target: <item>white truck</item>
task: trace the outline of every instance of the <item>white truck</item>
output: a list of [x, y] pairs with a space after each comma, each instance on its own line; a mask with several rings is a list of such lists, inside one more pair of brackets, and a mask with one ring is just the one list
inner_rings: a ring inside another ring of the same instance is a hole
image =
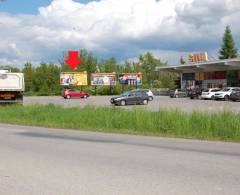
[[25, 88], [24, 79], [24, 74], [22, 73], [12, 73], [7, 70], [0, 70], [0, 103], [18, 103], [22, 104], [23, 102], [23, 93]]

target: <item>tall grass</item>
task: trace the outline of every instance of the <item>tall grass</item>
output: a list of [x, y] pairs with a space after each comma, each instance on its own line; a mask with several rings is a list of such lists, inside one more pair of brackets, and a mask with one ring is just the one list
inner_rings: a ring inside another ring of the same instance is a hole
[[156, 112], [152, 112], [145, 109], [134, 108], [130, 110], [122, 109], [118, 107], [97, 107], [87, 106], [83, 108], [64, 108], [60, 106], [55, 106], [51, 104], [46, 106], [35, 105], [27, 106], [23, 106], [15, 105], [0, 107], [0, 122], [3, 123], [17, 124], [61, 128], [88, 130], [107, 132], [125, 133], [134, 134], [189, 138], [217, 140], [223, 140], [240, 141], [240, 114], [230, 112], [212, 113], [202, 113], [198, 112], [190, 113], [185, 113], [179, 110], [165, 111], [167, 110], [160, 110]]

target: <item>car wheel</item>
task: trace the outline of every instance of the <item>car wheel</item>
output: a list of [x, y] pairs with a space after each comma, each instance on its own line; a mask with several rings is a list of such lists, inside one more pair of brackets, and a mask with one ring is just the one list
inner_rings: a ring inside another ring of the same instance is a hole
[[84, 99], [88, 98], [87, 97], [87, 95], [84, 95]]
[[69, 99], [72, 97], [69, 95], [67, 95], [66, 98]]
[[149, 98], [149, 101], [152, 101], [153, 99], [153, 97], [151, 95]]
[[229, 100], [229, 96], [227, 95], [225, 95], [224, 98], [225, 101], [228, 101]]
[[213, 94], [211, 97], [211, 100], [214, 100], [215, 98]]
[[123, 99], [120, 103], [121, 106], [125, 106], [126, 105], [126, 101], [124, 100]]
[[143, 100], [143, 105], [147, 105], [148, 103], [148, 101], [147, 100]]

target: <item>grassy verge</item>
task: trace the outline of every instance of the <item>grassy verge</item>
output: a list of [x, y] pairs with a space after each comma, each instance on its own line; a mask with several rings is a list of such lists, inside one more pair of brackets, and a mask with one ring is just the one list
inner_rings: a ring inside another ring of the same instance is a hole
[[88, 106], [83, 108], [65, 108], [58, 106], [51, 105], [43, 106], [37, 105], [27, 106], [12, 105], [8, 106], [0, 107], [0, 122], [3, 123], [29, 125], [59, 128], [90, 130], [105, 132], [126, 133], [132, 134], [162, 136], [177, 137], [215, 140], [236, 141], [240, 141], [240, 114], [228, 112], [205, 114], [207, 113], [185, 113], [178, 110], [170, 111], [163, 111], [153, 112], [143, 109], [139, 109], [135, 108], [130, 110], [124, 110], [118, 107], [105, 108]]

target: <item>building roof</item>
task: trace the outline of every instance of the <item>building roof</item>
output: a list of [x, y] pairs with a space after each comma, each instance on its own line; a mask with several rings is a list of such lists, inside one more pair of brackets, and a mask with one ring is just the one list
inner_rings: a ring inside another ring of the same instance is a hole
[[240, 70], [240, 58], [236, 58], [232, 59], [218, 60], [202, 62], [186, 64], [182, 65], [166, 66], [160, 66], [156, 67], [156, 71], [167, 72], [174, 72], [185, 73], [202, 72], [217, 71], [236, 70]]

